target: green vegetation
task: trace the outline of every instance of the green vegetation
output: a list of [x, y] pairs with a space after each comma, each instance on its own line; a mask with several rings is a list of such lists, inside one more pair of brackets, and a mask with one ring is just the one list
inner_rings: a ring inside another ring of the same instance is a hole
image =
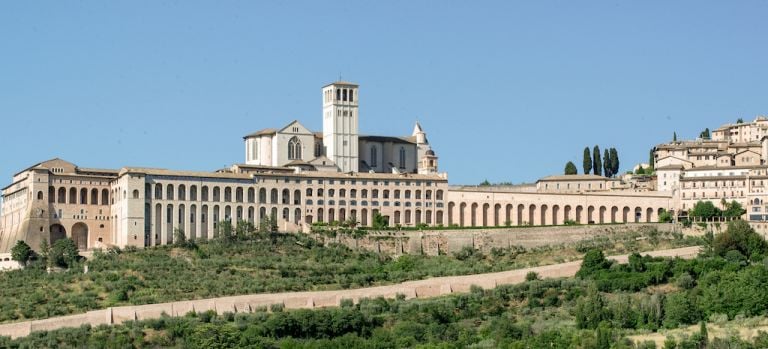
[[588, 174], [590, 173], [592, 169], [593, 163], [591, 156], [591, 152], [589, 148], [590, 147], [585, 147], [583, 153], [583, 172], [584, 174]]
[[731, 219], [740, 217], [746, 213], [741, 204], [735, 201], [728, 202], [723, 199], [720, 204], [726, 209], [722, 210], [718, 208], [710, 201], [698, 201], [693, 208], [689, 213], [689, 217], [698, 218], [702, 220], [711, 220], [715, 218], [726, 218]]
[[19, 263], [24, 267], [32, 257], [34, 253], [30, 246], [20, 239], [14, 246], [11, 250], [12, 261], [13, 260]]
[[593, 174], [600, 176], [602, 175], [602, 167], [601, 154], [600, 149], [598, 145], [595, 145], [593, 149], [593, 155], [592, 153], [593, 163]]
[[[46, 273], [46, 261], [34, 259], [26, 269], [0, 273], [0, 295], [4, 301], [0, 305], [0, 321], [7, 321], [63, 315], [125, 304], [142, 304], [252, 293], [353, 288], [400, 282], [437, 276], [460, 275], [500, 271], [577, 260], [589, 249], [600, 248], [611, 253], [695, 245], [702, 243], [700, 239], [684, 238], [680, 235], [651, 231], [621, 234], [587, 240], [568, 245], [526, 249], [519, 247], [495, 248], [485, 253], [471, 249], [456, 254], [436, 256], [408, 255], [395, 259], [374, 253], [357, 251], [335, 243], [327, 236], [328, 243], [323, 244], [305, 235], [236, 230], [225, 234], [228, 225], [220, 225], [222, 237], [212, 242], [176, 241], [177, 246], [167, 246], [144, 249], [111, 249], [95, 253], [92, 259], [86, 262], [71, 258], [72, 241], [67, 239], [57, 241], [50, 253], [57, 263], [71, 266], [68, 270]], [[87, 263], [89, 271], [83, 275], [82, 263]], [[356, 231], [354, 224], [348, 225], [342, 228]], [[61, 246], [68, 246], [65, 254]]]
[[574, 175], [578, 174], [578, 171], [574, 163], [570, 161], [568, 161], [565, 166], [564, 170], [564, 174], [567, 175]]
[[[657, 348], [656, 343], [643, 339], [670, 329], [670, 337], [660, 339], [664, 348], [765, 348], [768, 344], [768, 333], [761, 332], [750, 338], [741, 338], [739, 332], [712, 331], [727, 321], [741, 322], [746, 317], [761, 316], [768, 313], [768, 267], [761, 261], [768, 251], [767, 245], [754, 242], [756, 233], [747, 225], [733, 222], [728, 227], [729, 240], [715, 236], [704, 253], [694, 260], [654, 258], [634, 254], [626, 265], [605, 259], [605, 253], [599, 249], [591, 249], [586, 253], [578, 278], [541, 280], [535, 273], [527, 274], [525, 283], [501, 286], [488, 291], [473, 286], [469, 293], [424, 300], [386, 299], [362, 299], [358, 305], [344, 299], [340, 308], [311, 310], [288, 310], [277, 306], [247, 314], [216, 314], [212, 312], [193, 314], [178, 318], [167, 317], [115, 326], [85, 327], [37, 333], [18, 340], [0, 339], [0, 347], [20, 348], [49, 347], [164, 347], [207, 348], [249, 347], [260, 348], [548, 348]], [[744, 245], [751, 258], [733, 261], [729, 256], [732, 252], [739, 252]], [[459, 253], [464, 261], [474, 260], [476, 254], [470, 249]]]
[[711, 136], [710, 131], [708, 128], [704, 128], [706, 129], [700, 133], [699, 138], [704, 139], [702, 140], [707, 140], [711, 139]]

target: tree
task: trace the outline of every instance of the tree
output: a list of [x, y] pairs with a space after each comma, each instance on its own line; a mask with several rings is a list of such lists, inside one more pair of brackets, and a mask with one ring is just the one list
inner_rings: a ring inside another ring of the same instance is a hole
[[673, 142], [676, 142], [677, 141], [677, 137], [676, 132], [673, 132]]
[[50, 250], [51, 248], [48, 242], [48, 238], [43, 238], [39, 246], [40, 255], [45, 262], [46, 266], [51, 267], [49, 255], [50, 257]]
[[689, 215], [692, 217], [696, 217], [704, 219], [710, 219], [714, 217], [718, 217], [722, 214], [720, 210], [710, 201], [698, 201], [690, 212]]
[[69, 238], [64, 238], [56, 241], [52, 246], [49, 257], [51, 260], [51, 264], [63, 267], [72, 267], [79, 257], [79, 253], [75, 242]]
[[484, 181], [479, 184], [479, 186], [491, 186], [491, 184], [486, 178]]
[[604, 152], [603, 160], [603, 164], [604, 176], [607, 177], [612, 177], [611, 168], [611, 162], [609, 149], [605, 149]]
[[233, 240], [233, 228], [230, 220], [222, 220], [224, 221], [219, 221], [216, 227], [216, 232], [218, 237], [224, 241], [229, 242]]
[[708, 128], [704, 128], [706, 129], [700, 133], [699, 138], [707, 140], [711, 138], [710, 131]]
[[736, 124], [740, 124], [744, 123], [743, 119], [742, 118], [738, 118], [736, 122]]
[[752, 228], [746, 221], [740, 220], [735, 220], [728, 223], [727, 229], [723, 232], [715, 236], [712, 244], [714, 253], [720, 256], [724, 256], [730, 251], [737, 251], [752, 260], [757, 260], [768, 251], [768, 242]]
[[654, 171], [655, 167], [655, 147], [651, 149], [649, 153], [649, 159], [648, 161], [649, 165], [649, 169], [651, 170], [651, 174]]
[[602, 174], [602, 169], [601, 154], [600, 149], [598, 145], [595, 145], [593, 149], [593, 170], [595, 175], [601, 176]]
[[635, 172], [636, 175], [644, 175], [646, 174], [646, 170], [645, 170], [642, 165], [643, 164], [639, 165], [637, 170]]
[[378, 212], [374, 215], [373, 219], [372, 226], [375, 229], [382, 229], [387, 227], [388, 225], [388, 219], [382, 215]]
[[611, 262], [606, 259], [601, 249], [592, 249], [586, 253], [584, 257], [579, 271], [577, 272], [576, 276], [580, 278], [585, 278], [590, 276], [597, 271], [606, 269], [610, 267]]
[[574, 163], [570, 161], [566, 164], [564, 171], [564, 174], [567, 175], [575, 175], [579, 172], [578, 171]]
[[611, 147], [610, 151], [611, 163], [611, 171], [613, 175], [618, 174], [620, 166], [618, 153], [616, 149]]
[[591, 156], [591, 152], [589, 148], [590, 147], [585, 147], [583, 153], [583, 172], [584, 174], [588, 174], [590, 173], [592, 169], [593, 163]]
[[12, 260], [17, 262], [23, 266], [26, 266], [27, 262], [32, 258], [33, 252], [31, 248], [27, 243], [22, 240], [18, 240], [14, 247], [12, 248], [11, 252]]
[[659, 213], [658, 219], [659, 223], [668, 223], [672, 222], [673, 218], [670, 212], [664, 209], [663, 208], [660, 214]]
[[179, 227], [175, 227], [173, 233], [173, 241], [174, 245], [179, 246], [185, 246], [186, 244], [186, 237], [185, 233], [183, 229]]
[[723, 217], [735, 218], [740, 217], [746, 213], [746, 210], [742, 207], [740, 203], [734, 200], [730, 202], [723, 202], [723, 207], [726, 209], [722, 213]]

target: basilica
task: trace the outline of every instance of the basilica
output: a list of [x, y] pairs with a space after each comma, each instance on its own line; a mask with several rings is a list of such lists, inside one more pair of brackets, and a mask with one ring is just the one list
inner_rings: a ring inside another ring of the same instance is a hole
[[266, 128], [245, 136], [245, 164], [254, 165], [295, 168], [300, 170], [323, 171], [393, 173], [417, 173], [424, 174], [437, 173], [437, 157], [431, 148], [421, 125], [417, 122], [410, 136], [403, 137], [364, 135], [359, 135], [358, 85], [347, 82], [335, 82], [322, 88], [323, 106], [323, 131], [315, 132], [308, 129], [298, 121], [294, 120], [281, 128]]

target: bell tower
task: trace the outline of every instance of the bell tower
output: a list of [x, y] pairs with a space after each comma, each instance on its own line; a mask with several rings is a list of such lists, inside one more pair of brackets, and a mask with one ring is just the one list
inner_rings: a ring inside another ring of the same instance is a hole
[[358, 102], [359, 98], [358, 93], [359, 85], [348, 82], [338, 81], [325, 86], [322, 90], [323, 94], [323, 142], [325, 156], [336, 163], [341, 172], [358, 172]]

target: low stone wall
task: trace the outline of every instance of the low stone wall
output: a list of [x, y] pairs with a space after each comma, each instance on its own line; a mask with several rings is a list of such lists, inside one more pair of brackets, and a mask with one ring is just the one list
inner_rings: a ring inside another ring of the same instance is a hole
[[660, 231], [669, 232], [679, 231], [679, 226], [673, 224], [645, 223], [635, 223], [633, 224], [526, 227], [492, 228], [484, 229], [464, 229], [409, 231], [393, 231], [371, 232], [365, 237], [356, 239], [348, 236], [338, 236], [337, 241], [353, 248], [359, 248], [395, 256], [406, 254], [422, 254], [429, 255], [448, 254], [458, 251], [467, 246], [475, 248], [487, 253], [493, 248], [504, 248], [514, 246], [529, 248], [557, 244], [565, 244], [602, 236], [608, 236], [635, 231], [645, 231], [655, 229]]
[[[435, 297], [455, 293], [467, 293], [473, 284], [489, 290], [497, 286], [524, 282], [527, 273], [533, 271], [546, 278], [571, 277], [578, 271], [581, 261], [492, 273], [434, 278], [405, 282], [400, 284], [347, 290], [294, 292], [267, 294], [258, 294], [144, 305], [115, 307], [80, 314], [0, 325], [0, 335], [14, 338], [26, 336], [35, 331], [48, 331], [68, 327], [76, 327], [86, 324], [93, 326], [105, 324], [119, 324], [129, 321], [157, 318], [164, 314], [170, 316], [182, 316], [190, 312], [205, 312], [211, 310], [219, 314], [230, 312], [252, 312], [259, 308], [268, 308], [273, 304], [282, 304], [287, 309], [307, 309], [339, 306], [342, 299], [349, 299], [356, 303], [365, 298], [394, 298], [401, 293], [406, 299]], [[649, 252], [652, 256], [677, 256], [688, 258], [695, 256], [699, 250], [699, 246]], [[626, 264], [627, 255], [608, 257]]]

